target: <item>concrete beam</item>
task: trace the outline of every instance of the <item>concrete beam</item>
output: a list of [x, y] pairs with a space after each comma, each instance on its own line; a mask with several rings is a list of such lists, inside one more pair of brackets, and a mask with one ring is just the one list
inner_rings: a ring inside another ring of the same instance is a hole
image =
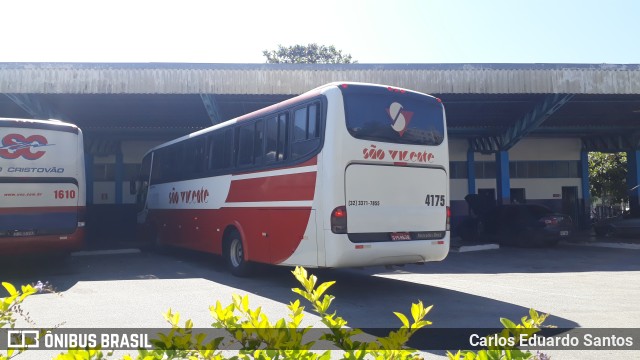
[[212, 124], [213, 125], [223, 122], [223, 120], [220, 114], [218, 105], [213, 94], [200, 94], [203, 104], [208, 114]]

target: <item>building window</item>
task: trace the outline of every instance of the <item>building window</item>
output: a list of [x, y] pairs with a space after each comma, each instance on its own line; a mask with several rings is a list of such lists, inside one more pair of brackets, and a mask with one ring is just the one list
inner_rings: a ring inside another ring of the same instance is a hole
[[463, 161], [453, 161], [455, 162], [450, 162], [450, 178], [453, 179], [468, 179], [467, 162]]

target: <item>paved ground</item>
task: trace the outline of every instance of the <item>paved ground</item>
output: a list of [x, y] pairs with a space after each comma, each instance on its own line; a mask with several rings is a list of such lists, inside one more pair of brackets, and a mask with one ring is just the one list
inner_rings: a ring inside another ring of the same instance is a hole
[[[445, 261], [390, 269], [375, 268], [314, 271], [322, 281], [337, 280], [330, 292], [337, 297], [333, 307], [349, 321], [349, 326], [367, 328], [387, 328], [401, 325], [391, 312], [396, 311], [408, 313], [411, 303], [420, 300], [435, 306], [429, 317], [435, 327], [458, 328], [493, 327], [500, 326], [498, 319], [503, 316], [517, 321], [532, 308], [552, 315], [547, 322], [562, 327], [605, 328], [635, 328], [640, 324], [640, 286], [638, 280], [640, 273], [640, 250], [596, 247], [590, 236], [552, 248], [532, 249], [504, 248], [473, 252], [452, 252]], [[212, 321], [207, 308], [218, 300], [228, 304], [233, 293], [250, 294], [252, 307], [260, 306], [272, 317], [282, 317], [286, 311], [286, 304], [297, 297], [289, 290], [296, 285], [288, 269], [266, 267], [253, 279], [240, 279], [227, 274], [218, 257], [176, 250], [172, 255], [122, 250], [112, 255], [101, 253], [76, 254], [65, 264], [45, 262], [19, 262], [0, 268], [0, 280], [19, 284], [49, 281], [60, 293], [36, 295], [28, 299], [25, 308], [38, 327], [49, 327], [63, 323], [64, 327], [110, 328], [127, 327], [166, 327], [161, 314], [170, 308], [193, 320], [197, 326], [207, 327]], [[556, 359], [640, 358], [640, 352], [598, 351], [546, 351]], [[39, 359], [49, 357], [56, 353], [33, 352], [21, 355], [19, 359]], [[318, 318], [310, 311], [306, 316], [308, 325], [319, 326]], [[441, 350], [424, 354], [429, 358], [441, 358]], [[601, 244], [618, 243], [617, 239], [605, 239]], [[411, 345], [420, 346], [420, 339], [416, 339]]]
[[[631, 237], [609, 236], [602, 237], [598, 236], [590, 229], [575, 232], [572, 236], [563, 241], [564, 244], [571, 244], [585, 246], [614, 248], [635, 249], [640, 249], [640, 238]], [[489, 242], [484, 242], [480, 243], [464, 241], [458, 237], [453, 237], [451, 243], [452, 251], [470, 251], [489, 250], [499, 248], [499, 245]]]

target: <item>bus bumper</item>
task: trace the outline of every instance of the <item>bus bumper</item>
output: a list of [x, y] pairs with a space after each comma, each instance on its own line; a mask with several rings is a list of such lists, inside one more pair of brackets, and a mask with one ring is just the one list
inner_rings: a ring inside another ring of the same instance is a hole
[[63, 254], [82, 249], [84, 245], [85, 228], [77, 228], [75, 232], [71, 234], [36, 236], [4, 237], [0, 237], [0, 256], [25, 255]]
[[326, 267], [354, 267], [384, 265], [397, 265], [435, 261], [441, 261], [448, 255], [450, 246], [450, 233], [448, 230], [444, 239], [433, 240], [391, 241], [383, 242], [353, 243], [343, 234], [335, 234], [325, 230]]

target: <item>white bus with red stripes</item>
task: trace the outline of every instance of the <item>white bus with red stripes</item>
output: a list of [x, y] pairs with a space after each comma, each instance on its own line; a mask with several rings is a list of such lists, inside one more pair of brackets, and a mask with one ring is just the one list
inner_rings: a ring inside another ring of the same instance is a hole
[[75, 125], [55, 120], [33, 120], [0, 118], [0, 255], [65, 254], [82, 247], [84, 242], [85, 208], [85, 168], [83, 138], [81, 130]]
[[422, 93], [386, 86], [355, 83], [335, 83], [323, 86], [288, 100], [157, 146], [145, 155], [139, 180], [138, 205], [138, 223], [157, 245], [172, 245], [224, 255], [232, 274], [245, 275], [253, 262], [283, 265], [332, 268], [417, 263], [442, 260], [449, 252], [449, 160], [444, 107], [439, 99]]

